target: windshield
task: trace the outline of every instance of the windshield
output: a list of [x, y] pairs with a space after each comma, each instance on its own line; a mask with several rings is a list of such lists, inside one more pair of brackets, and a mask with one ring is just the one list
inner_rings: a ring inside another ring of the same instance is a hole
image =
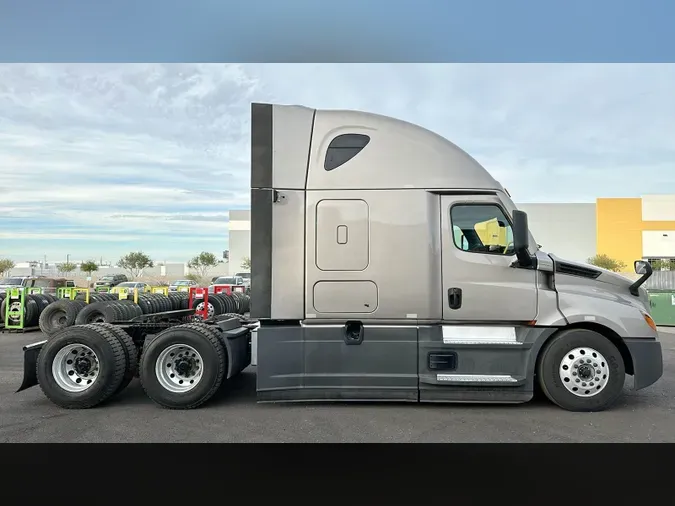
[[236, 278], [232, 277], [220, 277], [215, 280], [214, 284], [237, 285], [237, 281]]
[[172, 283], [175, 286], [184, 286], [190, 284], [190, 281], [186, 280], [178, 280]]
[[244, 279], [249, 279], [251, 278], [251, 274], [249, 273], [237, 273], [236, 276], [241, 277]]
[[113, 276], [104, 276], [99, 279], [101, 281], [112, 281], [114, 279]]
[[22, 283], [22, 278], [2, 278], [4, 279], [0, 280], [0, 285], [20, 286]]
[[124, 282], [117, 285], [120, 287], [135, 287], [140, 286], [140, 284], [132, 282]]

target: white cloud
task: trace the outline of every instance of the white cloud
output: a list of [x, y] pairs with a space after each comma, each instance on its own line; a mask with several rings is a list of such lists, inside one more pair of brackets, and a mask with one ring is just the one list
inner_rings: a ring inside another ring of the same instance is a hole
[[354, 108], [391, 115], [423, 125], [454, 141], [485, 165], [509, 190], [516, 201], [590, 201], [599, 196], [636, 196], [647, 193], [675, 193], [674, 147], [675, 125], [675, 65], [515, 65], [327, 64], [269, 65], [133, 64], [41, 65], [0, 65], [0, 234], [0, 255], [25, 256], [37, 239], [45, 250], [64, 251], [58, 240], [90, 241], [91, 254], [105, 242], [106, 254], [117, 255], [131, 249], [172, 248], [157, 254], [187, 257], [203, 249], [226, 249], [227, 209], [249, 205], [249, 111], [251, 101], [275, 101], [324, 108]]

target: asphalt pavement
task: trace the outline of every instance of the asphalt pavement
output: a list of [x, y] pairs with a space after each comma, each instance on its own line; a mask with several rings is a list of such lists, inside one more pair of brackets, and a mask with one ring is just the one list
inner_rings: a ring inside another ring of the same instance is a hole
[[656, 384], [638, 392], [627, 391], [614, 408], [604, 412], [587, 414], [566, 412], [542, 399], [519, 405], [451, 405], [333, 404], [279, 405], [255, 403], [255, 369], [250, 368], [201, 409], [188, 411], [173, 411], [160, 408], [145, 396], [137, 379], [111, 402], [90, 410], [64, 410], [50, 403], [37, 386], [21, 393], [14, 393], [22, 379], [22, 345], [44, 338], [39, 332], [24, 334], [0, 334], [0, 442], [675, 442], [675, 328], [661, 331], [664, 359], [664, 375]]

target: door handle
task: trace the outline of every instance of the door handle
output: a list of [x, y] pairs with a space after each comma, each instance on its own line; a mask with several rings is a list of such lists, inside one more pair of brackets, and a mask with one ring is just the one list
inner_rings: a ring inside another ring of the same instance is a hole
[[452, 287], [448, 289], [448, 304], [450, 308], [455, 310], [460, 308], [462, 303], [462, 292], [461, 288]]

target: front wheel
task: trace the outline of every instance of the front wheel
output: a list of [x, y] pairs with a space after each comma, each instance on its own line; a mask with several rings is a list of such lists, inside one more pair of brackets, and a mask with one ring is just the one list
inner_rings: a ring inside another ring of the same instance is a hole
[[602, 411], [613, 405], [622, 392], [625, 381], [625, 367], [623, 359], [617, 347], [602, 335], [588, 329], [569, 329], [559, 333], [545, 346], [540, 355], [537, 370], [538, 380], [542, 390], [549, 400], [566, 410], [579, 412]]

